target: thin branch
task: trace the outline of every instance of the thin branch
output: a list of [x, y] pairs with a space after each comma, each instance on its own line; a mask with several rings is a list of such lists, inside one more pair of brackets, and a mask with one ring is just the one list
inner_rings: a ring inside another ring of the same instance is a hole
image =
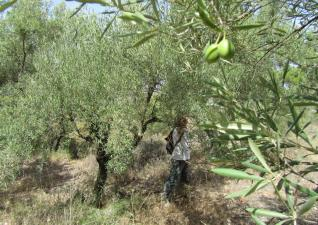
[[292, 173], [300, 177], [305, 180], [318, 186], [318, 183], [317, 183], [314, 181], [310, 179], [306, 178], [301, 174], [296, 171], [287, 163], [286, 164], [288, 167], [291, 173]]
[[149, 119], [143, 124], [142, 130], [143, 134], [147, 129], [148, 125], [156, 122], [160, 122], [161, 120], [160, 119], [156, 117], [153, 117]]
[[224, 23], [219, 12], [216, 7], [213, 0], [211, 2], [211, 4], [212, 6], [216, 14], [217, 14], [217, 19], [218, 17], [219, 22], [223, 27]]
[[22, 35], [22, 48], [23, 56], [21, 64], [20, 72], [15, 76], [17, 76], [15, 81], [18, 82], [20, 75], [24, 72], [25, 68], [27, 54], [26, 49], [26, 32], [25, 30], [21, 30], [22, 34], [21, 37]]
[[117, 11], [113, 18], [111, 20], [107, 25], [102, 34], [100, 37], [101, 40], [105, 34], [112, 24], [116, 18], [119, 12], [120, 11]]
[[273, 50], [281, 47], [283, 44], [285, 42], [294, 35], [300, 32], [312, 23], [317, 20], [318, 20], [318, 16], [315, 16], [315, 17], [308, 21], [307, 23], [296, 29], [288, 35], [282, 40], [273, 46], [269, 49], [267, 51], [257, 62], [256, 65], [266, 56]]
[[87, 3], [82, 3], [75, 11], [69, 18], [71, 18], [77, 14], [86, 4]]
[[70, 117], [70, 121], [73, 122], [75, 129], [79, 137], [88, 142], [91, 143], [93, 142], [93, 138], [90, 136], [84, 136], [81, 132], [77, 126], [75, 119], [75, 117], [71, 114], [68, 116]]
[[317, 225], [315, 224], [317, 224], [317, 221], [313, 221], [305, 219], [299, 219], [309, 224]]

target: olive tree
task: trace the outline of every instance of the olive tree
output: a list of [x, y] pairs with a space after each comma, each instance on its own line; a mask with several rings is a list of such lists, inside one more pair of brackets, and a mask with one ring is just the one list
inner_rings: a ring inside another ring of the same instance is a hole
[[[16, 130], [18, 126], [12, 126], [7, 133], [20, 134], [32, 130], [31, 134], [13, 139], [5, 148], [23, 143], [32, 151], [48, 145], [47, 134], [51, 132], [53, 123], [61, 124], [62, 130], [76, 130], [79, 136], [96, 146], [96, 154], [99, 165], [99, 173], [95, 188], [97, 205], [100, 201], [100, 194], [106, 180], [108, 165], [121, 170], [129, 160], [131, 149], [138, 144], [150, 123], [164, 121], [171, 123], [172, 118], [181, 114], [196, 115], [199, 122], [208, 119], [213, 121], [202, 126], [203, 129], [217, 131], [218, 135], [212, 138], [228, 145], [233, 155], [239, 150], [248, 152], [241, 165], [261, 173], [252, 175], [242, 171], [224, 168], [213, 170], [221, 175], [258, 181], [255, 185], [239, 194], [245, 196], [267, 185], [273, 185], [279, 200], [285, 205], [285, 212], [271, 212], [261, 209], [247, 209], [258, 224], [265, 224], [257, 216], [266, 216], [284, 219], [281, 223], [297, 223], [314, 204], [317, 193], [298, 185], [285, 177], [295, 165], [306, 162], [284, 159], [284, 151], [290, 147], [301, 147], [316, 155], [316, 148], [304, 130], [309, 125], [301, 119], [308, 108], [302, 108], [298, 112], [297, 107], [317, 106], [316, 89], [310, 79], [317, 80], [316, 47], [317, 9], [314, 1], [201, 1], [141, 1], [131, 2], [96, 0], [78, 0], [81, 4], [72, 16], [78, 20], [67, 27], [66, 32], [60, 40], [48, 43], [44, 49], [37, 54], [37, 76], [26, 80], [26, 92], [15, 101], [7, 103], [30, 111], [16, 110], [15, 106], [2, 109], [5, 116], [23, 111], [22, 121], [32, 118], [40, 128], [36, 129], [30, 122], [23, 122], [25, 129]], [[105, 7], [105, 13], [112, 15], [105, 21], [97, 25], [93, 16], [83, 20], [74, 16], [86, 3], [97, 3]], [[296, 207], [290, 193], [290, 189], [304, 192], [310, 196], [302, 207]], [[307, 145], [299, 146], [291, 141], [289, 132], [304, 140]], [[305, 79], [293, 80], [295, 76], [291, 67], [297, 67], [297, 74], [306, 74]], [[84, 121], [89, 133], [84, 133], [78, 127], [78, 121]], [[278, 191], [285, 186], [287, 201]], [[286, 89], [285, 82], [292, 82], [296, 88]], [[211, 109], [205, 106], [207, 101], [215, 106]], [[315, 164], [305, 172], [315, 171]], [[224, 41], [228, 41], [230, 48], [223, 46]]]
[[[230, 197], [246, 196], [267, 185], [272, 185], [278, 198], [284, 206], [286, 212], [278, 212], [261, 209], [247, 208], [256, 224], [266, 224], [257, 216], [264, 216], [281, 219], [277, 224], [295, 224], [299, 221], [304, 220], [303, 215], [313, 206], [317, 199], [317, 193], [302, 186], [287, 178], [289, 173], [294, 173], [301, 176], [315, 171], [316, 165], [302, 160], [298, 161], [286, 158], [285, 153], [291, 146], [305, 149], [313, 154], [317, 154], [317, 148], [306, 133], [305, 129], [311, 122], [303, 124], [302, 117], [312, 106], [317, 108], [316, 87], [312, 85], [311, 79], [316, 80], [317, 74], [315, 59], [317, 37], [313, 32], [317, 26], [317, 9], [315, 1], [205, 1], [198, 0], [196, 5], [189, 1], [180, 1], [168, 2], [156, 1], [128, 3], [124, 2], [90, 1], [80, 0], [82, 5], [93, 2], [115, 9], [114, 11], [121, 19], [140, 24], [135, 34], [141, 38], [133, 46], [137, 46], [157, 36], [169, 35], [175, 38], [177, 44], [174, 49], [183, 51], [186, 55], [193, 50], [194, 56], [186, 64], [187, 71], [198, 70], [198, 64], [192, 62], [203, 51], [208, 62], [220, 62], [202, 70], [199, 74], [214, 72], [211, 76], [218, 78], [211, 82], [210, 100], [215, 102], [213, 110], [223, 113], [216, 123], [206, 124], [202, 128], [216, 130], [221, 133], [216, 139], [227, 142], [231, 142], [234, 149], [238, 146], [234, 142], [239, 143], [241, 148], [236, 150], [250, 150], [250, 158], [240, 163], [244, 166], [261, 174], [258, 176], [237, 170], [225, 168], [219, 168], [212, 171], [218, 174], [240, 179], [248, 179], [258, 181], [249, 188]], [[223, 48], [219, 45], [225, 37], [231, 39], [236, 49], [236, 54], [233, 60], [219, 60], [217, 53], [222, 54]], [[293, 193], [297, 190], [309, 196], [306, 202], [300, 206], [296, 206], [296, 201]], [[305, 171], [298, 172], [294, 170], [293, 165], [309, 163]], [[291, 132], [307, 144], [301, 146], [293, 141], [289, 134]], [[293, 84], [297, 89], [286, 89], [286, 82]], [[203, 50], [208, 41], [215, 43], [216, 47], [209, 45]], [[280, 192], [283, 185], [285, 189], [285, 197]], [[138, 4], [140, 7], [130, 7], [131, 4]], [[308, 74], [303, 80], [304, 73]], [[297, 107], [301, 107], [299, 113]], [[302, 89], [298, 88], [301, 84]]]

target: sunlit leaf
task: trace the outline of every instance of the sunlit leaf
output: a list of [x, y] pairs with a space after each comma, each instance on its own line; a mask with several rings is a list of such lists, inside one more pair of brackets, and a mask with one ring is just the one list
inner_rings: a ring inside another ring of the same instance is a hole
[[292, 219], [287, 219], [283, 220], [275, 224], [276, 225], [282, 225], [289, 221], [292, 221]]
[[251, 213], [257, 216], [261, 216], [272, 217], [281, 218], [285, 219], [290, 217], [289, 216], [283, 213], [278, 212], [265, 209], [253, 208], [247, 208], [246, 210]]
[[227, 195], [226, 197], [227, 199], [231, 199], [239, 197], [243, 197], [244, 196], [249, 192], [250, 188], [249, 186], [248, 188], [244, 188], [244, 189], [238, 192], [234, 192]]
[[257, 181], [265, 179], [263, 178], [255, 175], [251, 175], [245, 172], [238, 170], [226, 168], [216, 168], [211, 170], [212, 172], [222, 176], [231, 177], [231, 178], [240, 179], [257, 180]]
[[271, 170], [267, 164], [264, 158], [256, 144], [255, 144], [253, 140], [249, 139], [249, 145], [251, 149], [258, 159], [263, 166], [267, 171], [267, 172], [271, 172]]
[[266, 186], [269, 182], [270, 181], [265, 180], [261, 180], [259, 181], [249, 189], [249, 191], [243, 196], [245, 197], [255, 192], [255, 191], [260, 189]]
[[149, 19], [145, 17], [142, 13], [138, 12], [122, 12], [122, 15], [118, 17], [121, 18], [123, 20], [131, 21], [135, 21], [137, 23], [148, 23], [149, 21]]
[[254, 215], [251, 215], [251, 217], [254, 221], [256, 224], [257, 225], [267, 225], [262, 221], [256, 216]]
[[226, 198], [231, 199], [239, 197], [245, 197], [253, 193], [258, 190], [262, 189], [263, 188], [269, 184], [269, 181], [265, 180], [261, 180], [249, 187], [245, 188], [240, 191], [231, 193], [230, 194], [226, 196]]
[[249, 162], [242, 162], [242, 165], [248, 168], [254, 169], [255, 170], [259, 172], [263, 172], [267, 173], [269, 171], [263, 167], [260, 166]]

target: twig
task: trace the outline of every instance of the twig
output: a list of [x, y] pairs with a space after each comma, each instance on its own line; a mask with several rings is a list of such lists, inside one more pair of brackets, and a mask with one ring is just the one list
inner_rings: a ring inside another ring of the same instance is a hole
[[151, 192], [147, 194], [149, 195], [146, 196], [146, 199], [145, 197], [139, 208], [139, 212], [141, 210], [146, 201], [152, 193]]
[[289, 167], [290, 172], [302, 178], [307, 181], [312, 183], [318, 186], [318, 183], [317, 183], [314, 181], [310, 179], [306, 178], [301, 174], [293, 169], [293, 168], [289, 163], [285, 161], [285, 165], [287, 165], [288, 169]]
[[112, 24], [116, 18], [119, 12], [120, 11], [117, 11], [113, 18], [112, 18], [104, 30], [100, 37], [100, 41], [102, 39], [105, 34]]
[[219, 22], [223, 27], [224, 24], [219, 12], [215, 6], [214, 1], [212, 0], [211, 3], [212, 6], [217, 15], [217, 17], [219, 21]]
[[317, 223], [317, 221], [313, 221], [305, 219], [299, 219], [307, 223], [316, 225]]
[[71, 18], [77, 14], [85, 5], [87, 3], [82, 3], [75, 11], [69, 18]]
[[305, 24], [301, 26], [302, 27], [296, 29], [288, 35], [281, 41], [276, 44], [269, 49], [267, 51], [257, 62], [256, 65], [266, 56], [273, 50], [276, 48], [278, 48], [282, 46], [284, 42], [285, 42], [294, 35], [300, 32], [313, 22], [316, 20], [318, 20], [318, 16], [316, 16], [310, 20]]

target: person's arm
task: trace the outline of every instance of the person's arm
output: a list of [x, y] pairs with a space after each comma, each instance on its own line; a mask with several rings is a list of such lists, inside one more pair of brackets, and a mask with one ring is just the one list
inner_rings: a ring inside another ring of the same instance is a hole
[[174, 128], [173, 131], [172, 135], [173, 141], [174, 146], [175, 146], [177, 142], [179, 137], [178, 138], [178, 133], [176, 128]]
[[190, 149], [189, 135], [188, 131], [185, 131], [184, 135], [183, 136], [182, 146], [185, 151], [189, 151]]

